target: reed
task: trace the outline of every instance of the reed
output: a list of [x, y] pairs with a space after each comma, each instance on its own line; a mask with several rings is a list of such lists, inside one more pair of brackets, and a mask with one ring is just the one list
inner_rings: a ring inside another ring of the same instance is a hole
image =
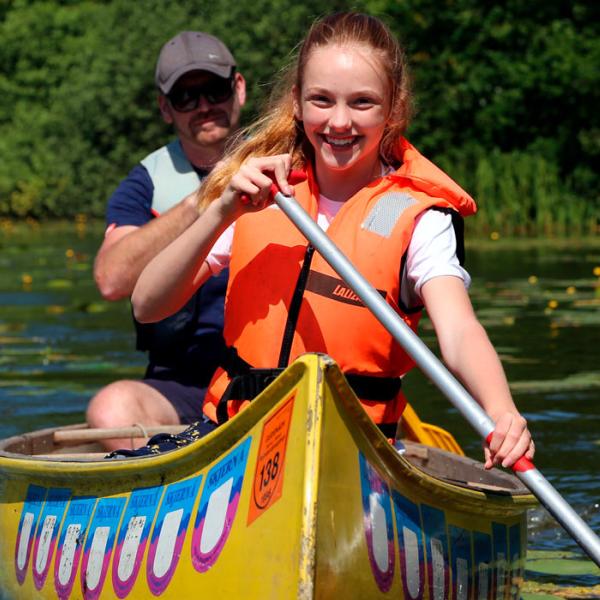
[[485, 156], [472, 154], [453, 160], [444, 156], [436, 162], [475, 196], [479, 210], [475, 217], [469, 220], [469, 231], [476, 235], [544, 236], [581, 235], [594, 235], [600, 232], [598, 200], [580, 197], [573, 192], [570, 182], [562, 179], [555, 164], [538, 155], [519, 151], [505, 152], [496, 149]]

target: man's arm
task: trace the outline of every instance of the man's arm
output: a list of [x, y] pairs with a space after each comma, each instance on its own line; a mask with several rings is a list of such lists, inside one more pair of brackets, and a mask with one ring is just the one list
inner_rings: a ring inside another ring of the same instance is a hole
[[126, 225], [115, 228], [107, 234], [96, 256], [94, 267], [94, 278], [103, 298], [114, 301], [130, 296], [140, 274], [149, 261], [191, 225], [198, 217], [195, 192], [185, 198], [159, 217], [141, 226]]

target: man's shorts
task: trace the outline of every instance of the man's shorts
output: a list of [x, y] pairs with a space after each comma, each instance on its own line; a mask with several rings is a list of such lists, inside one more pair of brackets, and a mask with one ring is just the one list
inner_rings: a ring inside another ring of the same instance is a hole
[[178, 415], [182, 424], [187, 424], [204, 420], [202, 407], [210, 378], [200, 381], [194, 381], [169, 368], [150, 365], [142, 382], [153, 388], [167, 398], [174, 408]]

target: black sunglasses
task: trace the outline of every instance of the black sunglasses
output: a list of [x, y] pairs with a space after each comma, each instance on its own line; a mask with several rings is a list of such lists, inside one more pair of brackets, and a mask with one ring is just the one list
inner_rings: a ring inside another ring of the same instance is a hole
[[210, 104], [217, 104], [222, 103], [228, 100], [232, 97], [234, 90], [234, 75], [228, 78], [215, 77], [208, 82], [200, 85], [180, 88], [174, 90], [167, 96], [170, 104], [177, 112], [189, 112], [194, 110], [199, 106], [200, 97], [204, 97]]

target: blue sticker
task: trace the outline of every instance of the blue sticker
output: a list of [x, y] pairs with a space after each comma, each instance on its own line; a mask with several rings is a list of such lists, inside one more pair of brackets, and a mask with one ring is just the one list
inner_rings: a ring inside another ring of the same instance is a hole
[[197, 571], [204, 572], [214, 565], [224, 547], [236, 516], [243, 483], [251, 440], [249, 437], [212, 467], [207, 476], [195, 521], [192, 542], [192, 563]]
[[423, 537], [420, 516], [419, 507], [394, 489], [392, 495], [396, 518], [396, 522], [400, 559], [401, 574], [404, 596], [408, 600], [419, 600], [424, 597], [425, 589], [425, 561]]
[[19, 584], [22, 584], [25, 578], [29, 562], [32, 544], [35, 537], [35, 532], [46, 495], [46, 488], [34, 485], [28, 487], [26, 498], [24, 502], [18, 526], [14, 560], [16, 577]]
[[175, 572], [190, 520], [191, 513], [197, 497], [202, 475], [198, 475], [193, 478], [171, 484], [166, 488], [157, 519], [152, 532], [147, 562], [147, 580], [152, 594], [161, 595], [170, 582]]
[[124, 598], [128, 595], [136, 580], [160, 500], [165, 486], [154, 486], [145, 488], [135, 489], [131, 494], [119, 532], [112, 568], [112, 578], [114, 591], [119, 598]]
[[471, 531], [454, 526], [449, 526], [449, 532], [452, 561], [452, 578], [453, 598], [458, 599], [466, 599], [472, 597], [471, 593], [473, 569], [472, 548]]
[[96, 497], [73, 497], [70, 501], [62, 527], [58, 543], [54, 568], [54, 579], [55, 589], [60, 600], [65, 600], [70, 596], [75, 580], [81, 556], [86, 532], [96, 501]]
[[490, 535], [480, 532], [473, 532], [473, 552], [475, 563], [475, 598], [490, 598], [491, 592], [492, 556], [492, 540]]
[[524, 574], [525, 561], [524, 550], [524, 546], [522, 542], [522, 532], [526, 533], [526, 516], [520, 522], [509, 527], [508, 534], [509, 540], [510, 574], [511, 588], [509, 596], [512, 598], [518, 598], [520, 592], [516, 582], [522, 581]]
[[51, 488], [48, 493], [37, 528], [33, 551], [33, 578], [35, 587], [39, 590], [43, 587], [50, 567], [60, 527], [67, 503], [71, 495], [71, 490], [64, 488]]
[[118, 528], [121, 517], [127, 498], [122, 496], [115, 498], [101, 498], [97, 503], [86, 540], [80, 575], [82, 594], [86, 600], [97, 600], [101, 593], [108, 570]]
[[359, 451], [359, 458], [362, 504], [363, 508], [365, 533], [369, 560], [376, 583], [382, 592], [387, 592], [391, 587], [394, 575], [395, 555], [390, 492], [387, 484]]
[[424, 504], [421, 504], [421, 510], [426, 542], [426, 547], [428, 570], [429, 598], [445, 598], [449, 597], [449, 571], [448, 544], [446, 530], [445, 515], [443, 511]]
[[509, 573], [508, 562], [508, 533], [506, 525], [496, 523], [492, 523], [493, 555], [493, 559], [494, 565], [493, 574], [492, 591], [493, 597], [505, 597], [509, 583], [507, 579]]

